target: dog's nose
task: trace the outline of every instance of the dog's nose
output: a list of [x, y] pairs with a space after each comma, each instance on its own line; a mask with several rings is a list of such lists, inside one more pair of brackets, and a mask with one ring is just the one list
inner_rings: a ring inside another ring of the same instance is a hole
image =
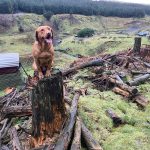
[[51, 36], [51, 34], [49, 33], [47, 33], [47, 38], [50, 38]]

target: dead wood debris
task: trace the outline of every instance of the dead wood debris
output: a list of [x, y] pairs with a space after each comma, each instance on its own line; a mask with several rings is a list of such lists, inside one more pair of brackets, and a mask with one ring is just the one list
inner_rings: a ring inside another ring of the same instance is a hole
[[[150, 77], [150, 72], [149, 68], [150, 64], [149, 63], [144, 61], [143, 56], [143, 52], [142, 55], [135, 55], [131, 49], [127, 51], [120, 52], [118, 53], [113, 55], [107, 54], [109, 55], [103, 55], [96, 57], [89, 58], [88, 56], [85, 60], [85, 57], [83, 64], [88, 63], [86, 64], [91, 64], [91, 62], [96, 62], [96, 60], [101, 60], [102, 63], [97, 66], [93, 65], [87, 67], [91, 67], [92, 72], [96, 74], [95, 75], [89, 76], [84, 77], [84, 79], [89, 80], [94, 84], [96, 88], [100, 90], [100, 91], [111, 90], [117, 94], [119, 94], [126, 98], [127, 100], [135, 102], [139, 105], [143, 107], [144, 107], [148, 104], [148, 100], [140, 93], [139, 92], [136, 86], [137, 86], [147, 81]], [[76, 71], [82, 66], [80, 59], [78, 60], [80, 61], [75, 61], [71, 66], [73, 67], [69, 69], [72, 71], [72, 68], [77, 68]], [[127, 79], [128, 77], [132, 78], [128, 81]], [[67, 71], [69, 70], [68, 68]]]
[[[94, 75], [90, 76], [82, 77], [83, 79], [90, 80], [94, 85], [94, 87], [102, 91], [107, 90], [111, 90], [117, 94], [123, 95], [124, 99], [132, 102], [136, 102], [139, 106], [146, 107], [148, 103], [148, 101], [138, 90], [137, 86], [143, 83], [148, 81], [150, 76], [150, 64], [148, 60], [148, 56], [145, 56], [146, 51], [145, 53], [142, 47], [140, 55], [135, 55], [131, 49], [117, 53], [112, 55], [108, 54], [105, 54], [94, 57], [84, 57], [72, 63], [68, 69], [62, 71], [64, 77], [67, 78], [66, 76], [78, 71], [79, 69], [90, 68]], [[14, 88], [6, 95], [0, 98], [0, 149], [8, 150], [8, 149], [12, 150], [13, 148], [22, 149], [29, 149], [27, 145], [29, 138], [31, 134], [30, 130], [32, 121], [30, 117], [32, 113], [31, 106], [31, 101], [29, 101], [30, 92], [33, 86], [36, 86], [37, 82], [38, 82], [36, 77], [30, 77], [27, 81], [27, 85], [20, 90]], [[47, 149], [47, 150], [60, 148], [61, 146], [64, 149], [68, 148], [69, 145], [71, 149], [80, 149], [81, 145], [81, 137], [83, 138], [88, 148], [93, 148], [102, 149], [101, 147], [92, 136], [89, 130], [88, 130], [80, 119], [77, 119], [77, 104], [80, 94], [86, 96], [87, 92], [87, 88], [81, 89], [75, 95], [75, 96], [72, 102], [71, 98], [67, 96], [74, 91], [68, 89], [66, 93], [64, 98], [65, 102], [69, 104], [68, 106], [71, 108], [70, 113], [70, 117], [67, 122], [67, 124], [59, 138], [57, 143], [55, 145], [49, 144], [34, 149]], [[111, 119], [120, 123], [118, 124], [124, 124], [123, 120], [109, 110], [106, 110]], [[14, 126], [14, 122], [21, 121], [21, 122], [18, 126]], [[130, 80], [127, 80], [129, 76], [130, 76]], [[67, 88], [66, 83], [65, 88]], [[21, 139], [25, 139], [24, 141]]]
[[[30, 144], [31, 130], [31, 125], [32, 121], [30, 116], [32, 115], [31, 102], [29, 101], [29, 97], [30, 89], [27, 88], [23, 91], [19, 91], [15, 89], [13, 92], [6, 95], [0, 98], [1, 105], [3, 105], [0, 116], [1, 121], [0, 124], [0, 149], [12, 150], [16, 149], [21, 150], [29, 149]], [[86, 89], [82, 89], [74, 92], [75, 94], [73, 100], [65, 96], [64, 99], [69, 105], [70, 107], [70, 113], [68, 119], [65, 124], [61, 134], [60, 135], [59, 137], [57, 134], [56, 144], [51, 143], [51, 139], [47, 139], [48, 142], [41, 146], [34, 148], [40, 150], [44, 149], [48, 150], [57, 149], [67, 149], [69, 145], [71, 145], [71, 149], [81, 148], [81, 123], [80, 119], [78, 119], [77, 115], [77, 111], [78, 101], [81, 94], [85, 93]], [[14, 122], [19, 121], [19, 119], [21, 119], [23, 123], [14, 126]], [[76, 122], [76, 126], [75, 128], [75, 124]], [[74, 138], [72, 138], [73, 136], [74, 134]]]

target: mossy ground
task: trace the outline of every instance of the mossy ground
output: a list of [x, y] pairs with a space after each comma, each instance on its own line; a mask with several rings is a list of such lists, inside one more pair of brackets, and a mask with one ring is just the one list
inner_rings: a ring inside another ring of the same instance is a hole
[[[128, 101], [110, 91], [101, 92], [93, 88], [93, 85], [89, 82], [83, 80], [79, 77], [82, 76], [91, 75], [91, 72], [85, 69], [79, 72], [73, 76], [68, 85], [76, 89], [83, 87], [88, 87], [88, 95], [80, 97], [79, 104], [79, 113], [86, 125], [92, 132], [94, 136], [102, 146], [106, 150], [150, 150], [150, 106], [149, 104], [145, 110], [138, 109], [140, 108], [134, 103]], [[70, 15], [59, 15], [51, 17], [51, 22], [55, 22], [58, 26], [59, 30], [59, 35], [62, 39], [62, 43], [54, 48], [64, 50], [64, 53], [58, 52], [55, 53], [55, 68], [66, 68], [70, 63], [76, 59], [73, 55], [80, 54], [86, 56], [99, 54], [102, 50], [108, 53], [113, 53], [120, 50], [125, 50], [133, 47], [134, 39], [134, 34], [127, 35], [117, 34], [117, 31], [128, 28], [128, 26], [133, 25], [137, 22], [141, 23], [142, 28], [140, 28], [141, 30], [148, 29], [145, 25], [149, 23], [150, 18], [148, 17], [139, 20], [139, 19], [128, 18], [128, 19], [114, 17], [94, 17], [96, 16], [88, 17], [90, 16], [73, 15], [73, 20], [68, 19]], [[13, 27], [4, 33], [0, 35], [0, 52], [18, 52], [22, 55], [27, 54], [31, 52], [31, 48], [32, 42], [27, 40], [29, 37], [34, 40], [34, 29], [38, 26], [45, 23], [45, 19], [41, 15], [29, 14], [24, 14], [17, 18], [19, 23], [24, 27], [25, 31], [24, 33], [18, 33], [18, 23]], [[112, 121], [106, 114], [106, 109], [112, 109], [120, 116], [128, 123], [117, 128], [114, 127]], [[76, 39], [75, 40], [74, 36], [79, 30], [86, 27], [96, 29], [96, 35], [90, 38], [86, 38], [82, 40]], [[150, 90], [150, 85], [148, 82], [144, 84], [139, 86], [139, 90], [148, 98], [150, 99], [149, 88]], [[24, 65], [28, 73], [32, 75], [33, 71], [30, 64]], [[143, 38], [142, 43], [145, 44], [149, 44], [148, 38]], [[4, 92], [1, 90], [0, 95]]]
[[[88, 87], [88, 92], [87, 90], [88, 95], [84, 96], [81, 96], [79, 102], [79, 114], [88, 128], [92, 131], [93, 135], [99, 142], [105, 150], [121, 150], [119, 149], [128, 150], [149, 150], [150, 148], [150, 115], [149, 117], [150, 111], [150, 105], [146, 106], [148, 107], [143, 110], [135, 103], [130, 102], [121, 96], [117, 95], [110, 91], [107, 91], [101, 92], [93, 88], [93, 86], [90, 82], [84, 81], [78, 78], [82, 75], [84, 76], [90, 73], [85, 70], [81, 71], [73, 77], [71, 81], [68, 86], [72, 86], [75, 89]], [[112, 120], [106, 115], [106, 110], [108, 110], [108, 108], [112, 110], [126, 122], [127, 123], [118, 127], [114, 127], [113, 124]], [[139, 86], [139, 88], [140, 92], [145, 95], [149, 100], [150, 98], [149, 90], [150, 88], [150, 84], [146, 83]]]

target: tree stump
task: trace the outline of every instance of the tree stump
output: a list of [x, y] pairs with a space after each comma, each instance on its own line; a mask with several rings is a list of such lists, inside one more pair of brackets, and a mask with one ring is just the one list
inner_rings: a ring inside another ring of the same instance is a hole
[[140, 54], [141, 44], [141, 37], [135, 37], [135, 41], [133, 50], [134, 50], [135, 53]]
[[63, 124], [66, 117], [65, 111], [66, 111], [65, 107], [63, 91], [63, 84], [62, 73], [58, 70], [54, 70], [52, 74], [53, 75], [48, 78], [45, 78], [39, 81], [36, 87], [35, 86], [31, 93], [32, 109], [32, 136], [31, 143], [32, 147], [38, 147], [38, 146], [43, 144], [45, 139], [48, 137], [51, 137], [55, 134], [53, 133], [58, 133], [62, 127]]

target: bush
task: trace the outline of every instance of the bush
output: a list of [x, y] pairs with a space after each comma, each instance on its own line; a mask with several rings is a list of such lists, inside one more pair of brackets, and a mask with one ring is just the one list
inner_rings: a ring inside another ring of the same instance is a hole
[[22, 25], [19, 25], [18, 29], [20, 33], [24, 32], [24, 29]]
[[50, 20], [51, 16], [52, 18], [53, 12], [49, 11], [47, 12], [46, 12], [42, 15], [48, 20]]
[[79, 37], [87, 37], [85, 36], [89, 37], [93, 36], [94, 32], [94, 30], [89, 28], [85, 28], [81, 30], [77, 33], [78, 38]]

